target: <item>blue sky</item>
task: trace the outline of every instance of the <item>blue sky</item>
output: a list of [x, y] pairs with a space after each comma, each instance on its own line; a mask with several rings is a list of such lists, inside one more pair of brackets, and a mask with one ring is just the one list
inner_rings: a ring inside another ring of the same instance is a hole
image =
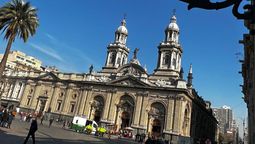
[[[211, 101], [213, 107], [218, 107], [224, 105], [229, 105], [234, 110], [234, 114], [240, 118], [247, 116], [246, 111], [246, 107], [241, 97], [243, 96], [239, 85], [242, 84], [242, 76], [237, 72], [241, 70], [241, 66], [238, 61], [243, 58], [243, 46], [237, 42], [242, 39], [242, 35], [247, 32], [241, 20], [238, 20], [232, 15], [231, 8], [218, 11], [208, 11], [199, 9], [187, 10], [187, 5], [179, 0], [107, 0], [30, 0], [31, 4], [38, 8], [38, 14], [40, 21], [40, 25], [35, 36], [31, 38], [24, 44], [21, 40], [16, 40], [13, 46], [13, 50], [20, 50], [43, 61], [43, 65], [52, 65], [56, 66], [62, 71], [69, 72], [86, 73], [91, 63], [98, 71], [104, 66], [106, 55], [107, 45], [114, 40], [114, 33], [123, 18], [123, 14], [127, 14], [127, 26], [129, 33], [127, 44], [131, 51], [130, 57], [134, 48], [139, 48], [138, 58], [143, 66], [145, 64], [150, 74], [156, 68], [157, 58], [157, 46], [164, 38], [164, 31], [167, 25], [169, 24], [173, 9], [176, 9], [177, 22], [180, 28], [180, 39], [184, 52], [182, 58], [182, 64], [186, 77], [189, 66], [192, 62], [193, 67], [194, 83], [194, 87], [203, 98]], [[0, 52], [5, 48], [6, 44], [1, 39]], [[0, 4], [1, 5], [8, 0], [2, 0]]]

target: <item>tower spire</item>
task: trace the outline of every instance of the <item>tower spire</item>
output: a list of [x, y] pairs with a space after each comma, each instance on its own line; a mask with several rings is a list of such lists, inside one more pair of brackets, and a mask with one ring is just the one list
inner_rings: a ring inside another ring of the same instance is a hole
[[173, 10], [173, 14], [171, 18], [170, 22], [167, 26], [165, 30], [165, 40], [159, 44], [158, 49], [159, 49], [158, 53], [158, 57], [157, 66], [153, 75], [158, 78], [163, 78], [167, 79], [171, 78], [176, 79], [180, 78], [181, 70], [181, 66], [182, 50], [181, 46], [179, 42], [179, 27], [177, 24], [177, 20], [175, 15], [176, 11], [177, 10]]
[[115, 38], [114, 42], [108, 45], [107, 50], [107, 55], [106, 59], [105, 66], [102, 71], [110, 73], [115, 72], [116, 69], [121, 66], [127, 63], [128, 59], [129, 49], [126, 45], [128, 35], [128, 31], [126, 27], [126, 14], [124, 14], [124, 18], [122, 19], [121, 24], [117, 29], [115, 32]]
[[190, 66], [188, 75], [187, 79], [188, 77], [187, 86], [189, 88], [193, 87], [192, 86], [193, 73], [192, 72], [192, 64], [190, 64]]

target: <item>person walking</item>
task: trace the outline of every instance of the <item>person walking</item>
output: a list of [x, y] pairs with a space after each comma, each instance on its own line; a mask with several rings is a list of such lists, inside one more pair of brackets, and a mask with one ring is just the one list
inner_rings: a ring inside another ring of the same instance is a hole
[[4, 110], [4, 113], [3, 113], [1, 126], [4, 127], [6, 127], [7, 126], [8, 114], [7, 110]]
[[43, 122], [45, 118], [44, 115], [41, 117], [41, 120], [40, 124], [43, 125]]
[[66, 121], [64, 120], [62, 127], [63, 128], [67, 127], [66, 126]]
[[53, 118], [50, 118], [49, 122], [49, 126], [50, 128], [54, 120]]
[[32, 136], [32, 138], [33, 144], [35, 144], [35, 132], [36, 132], [38, 128], [37, 123], [37, 119], [35, 118], [33, 118], [31, 124], [28, 134], [23, 144], [26, 144], [30, 136]]
[[7, 122], [7, 128], [9, 128], [10, 129], [14, 116], [10, 111]]

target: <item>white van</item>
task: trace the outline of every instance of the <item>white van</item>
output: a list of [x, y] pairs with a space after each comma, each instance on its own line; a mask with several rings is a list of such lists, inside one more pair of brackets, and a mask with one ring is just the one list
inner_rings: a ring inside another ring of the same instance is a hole
[[85, 131], [85, 127], [90, 124], [92, 125], [92, 134], [96, 134], [95, 133], [98, 127], [98, 125], [95, 121], [89, 120], [85, 117], [75, 116], [73, 119], [71, 129], [73, 129], [77, 132], [83, 132]]

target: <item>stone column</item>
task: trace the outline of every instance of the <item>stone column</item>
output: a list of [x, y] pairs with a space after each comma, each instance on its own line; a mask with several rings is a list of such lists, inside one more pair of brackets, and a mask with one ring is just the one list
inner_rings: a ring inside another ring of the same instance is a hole
[[135, 109], [133, 115], [134, 116], [133, 119], [133, 124], [137, 126], [139, 123], [141, 110], [142, 104], [142, 100], [143, 98], [142, 93], [137, 93], [136, 96], [136, 102]]
[[[55, 88], [55, 92], [54, 93], [52, 102], [51, 107], [52, 105], [52, 110], [55, 112], [59, 112], [60, 110], [60, 113], [64, 104], [64, 102], [65, 96], [63, 95], [64, 96], [60, 96], [61, 90], [61, 89], [65, 89], [65, 90], [68, 88], [65, 86], [61, 85], [57, 85]], [[59, 111], [57, 111], [57, 105], [58, 107], [57, 103], [59, 99], [60, 100], [62, 101], [61, 106]], [[64, 92], [66, 93], [66, 91]]]
[[116, 88], [112, 90], [111, 91], [111, 96], [109, 97], [109, 101], [108, 106], [110, 107], [104, 107], [106, 108], [105, 111], [108, 111], [107, 118], [108, 121], [112, 121], [113, 122], [114, 121], [115, 111], [114, 111], [116, 107], [115, 102], [117, 98], [116, 92], [117, 94], [117, 89]]
[[146, 125], [147, 127], [148, 114], [148, 110], [146, 109], [149, 105], [149, 95], [148, 95], [149, 93], [147, 92], [143, 94], [143, 100], [142, 98], [143, 105], [142, 105], [140, 117], [141, 117], [140, 120], [139, 125], [142, 127], [147, 128]]
[[123, 111], [120, 107], [117, 107], [116, 114], [116, 122], [113, 123], [115, 123], [117, 127], [116, 126], [116, 130], [119, 130], [121, 127], [122, 122], [121, 117], [121, 115]]
[[17, 99], [20, 100], [21, 100], [21, 96], [24, 95], [25, 85], [26, 84], [22, 82], [22, 83], [19, 93], [17, 95]]
[[82, 87], [79, 94], [79, 99], [77, 103], [78, 103], [77, 110], [76, 109], [76, 114], [81, 115], [83, 115], [83, 112], [86, 99], [86, 94], [85, 96], [86, 92], [86, 89], [83, 87]]
[[27, 98], [29, 94], [29, 90], [31, 89], [31, 84], [30, 86], [31, 82], [29, 79], [26, 84], [24, 89], [24, 93], [22, 95], [20, 99], [20, 107], [26, 107]]
[[73, 96], [71, 96], [73, 89], [75, 85], [70, 83], [67, 88], [67, 91], [65, 95], [64, 102], [63, 101], [64, 105], [62, 107], [62, 111], [61, 109], [62, 112], [67, 114], [69, 110], [70, 102], [70, 98]]
[[39, 100], [37, 99], [39, 95], [42, 88], [42, 82], [40, 81], [38, 81], [35, 87], [35, 88], [32, 98], [30, 106], [31, 109], [35, 109], [38, 103], [37, 101]]
[[[109, 116], [110, 104], [112, 100], [113, 93], [112, 92], [114, 91], [111, 90], [109, 90], [108, 89], [106, 98], [105, 103], [105, 107], [103, 113], [102, 119], [107, 121]], [[114, 109], [113, 107], [112, 111], [116, 111], [115, 107]]]
[[9, 97], [10, 100], [11, 99], [12, 99], [13, 94], [15, 86], [15, 83], [11, 83], [10, 86], [10, 88], [7, 95], [7, 101]]
[[166, 113], [166, 117], [165, 115], [166, 119], [165, 130], [168, 131], [172, 131], [173, 129], [172, 130], [173, 121], [174, 107], [174, 101], [173, 96], [169, 96], [168, 99], [168, 103]]
[[182, 107], [181, 103], [182, 103], [179, 97], [177, 97], [175, 107], [174, 116], [173, 131], [177, 133], [181, 132], [180, 131], [180, 128], [182, 124], [181, 123], [181, 112], [182, 108], [181, 105]]
[[88, 118], [89, 116], [90, 108], [90, 104], [89, 103], [92, 96], [93, 89], [92, 85], [91, 87], [87, 88], [85, 93], [84, 94], [85, 98], [83, 102], [84, 103], [83, 108], [83, 114], [87, 116]]
[[55, 105], [54, 105], [58, 98], [57, 94], [59, 90], [59, 85], [60, 87], [61, 83], [54, 83], [56, 84], [52, 86], [51, 91], [52, 91], [51, 95], [50, 95], [47, 103], [45, 107], [46, 109], [47, 107], [47, 111], [52, 112], [53, 106], [57, 106]]
[[82, 99], [83, 92], [83, 88], [81, 88], [81, 90], [80, 88], [78, 93], [80, 93], [76, 96], [79, 98], [76, 98], [75, 109], [74, 114], [77, 115], [78, 115], [79, 111], [80, 111], [80, 107]]

